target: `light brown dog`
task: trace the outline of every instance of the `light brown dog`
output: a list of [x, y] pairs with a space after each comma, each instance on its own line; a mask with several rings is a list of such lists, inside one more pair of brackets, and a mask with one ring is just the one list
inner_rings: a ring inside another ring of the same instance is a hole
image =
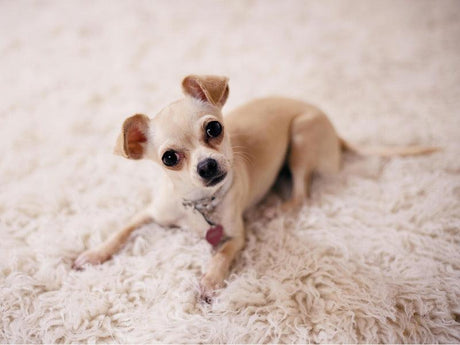
[[[342, 151], [350, 146], [340, 139], [326, 115], [317, 108], [301, 101], [275, 97], [255, 100], [231, 112], [224, 118], [221, 111], [229, 94], [228, 79], [224, 77], [190, 75], [183, 80], [182, 85], [186, 97], [169, 105], [152, 119], [144, 115], [134, 115], [125, 121], [115, 149], [116, 153], [131, 159], [150, 159], [164, 167], [165, 176], [159, 192], [154, 195], [150, 206], [135, 217], [130, 225], [116, 233], [102, 244], [81, 254], [74, 263], [74, 268], [81, 268], [86, 264], [97, 264], [106, 261], [122, 246], [134, 229], [153, 220], [162, 226], [177, 226], [190, 229], [208, 240], [215, 251], [206, 272], [201, 279], [202, 296], [208, 299], [216, 288], [222, 287], [232, 262], [245, 243], [245, 234], [243, 214], [247, 208], [259, 202], [270, 189], [283, 165], [287, 164], [292, 176], [292, 195], [283, 208], [287, 210], [297, 208], [307, 196], [312, 172], [329, 173], [337, 172], [341, 164]], [[373, 153], [384, 155], [429, 153], [435, 150], [424, 146], [373, 150]]]

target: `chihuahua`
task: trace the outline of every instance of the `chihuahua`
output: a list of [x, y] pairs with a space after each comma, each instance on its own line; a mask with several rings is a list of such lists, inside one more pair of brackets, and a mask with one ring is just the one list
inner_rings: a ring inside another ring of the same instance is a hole
[[[182, 80], [182, 89], [186, 97], [169, 105], [152, 118], [139, 114], [132, 116], [125, 120], [116, 144], [115, 153], [130, 159], [150, 159], [162, 166], [165, 172], [165, 177], [149, 206], [133, 218], [131, 223], [95, 248], [83, 252], [74, 263], [74, 268], [80, 269], [86, 264], [101, 264], [120, 249], [133, 231], [141, 226], [153, 221], [162, 226], [176, 226], [189, 229], [208, 241], [214, 253], [200, 282], [202, 297], [208, 301], [215, 290], [222, 287], [232, 262], [245, 243], [245, 230], [243, 216], [245, 210], [259, 202], [273, 185], [282, 167], [286, 164], [292, 174], [292, 191], [290, 199], [283, 204], [282, 209], [287, 211], [298, 208], [307, 196], [312, 173], [334, 173], [340, 169], [342, 153], [345, 149], [360, 151], [341, 139], [324, 113], [317, 108], [301, 101], [286, 98], [274, 97], [255, 100], [240, 107], [223, 117], [222, 109], [229, 95], [228, 78], [219, 76], [207, 76], [189, 75]], [[382, 155], [406, 155], [433, 152], [434, 148], [414, 147], [368, 150], [360, 153], [376, 153]]]

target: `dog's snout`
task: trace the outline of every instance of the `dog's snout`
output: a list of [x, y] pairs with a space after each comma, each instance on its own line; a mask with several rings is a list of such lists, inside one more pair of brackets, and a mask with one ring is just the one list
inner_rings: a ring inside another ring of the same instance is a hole
[[208, 158], [198, 163], [197, 168], [198, 173], [202, 178], [206, 179], [210, 179], [216, 176], [217, 175], [219, 170], [217, 161], [211, 158]]

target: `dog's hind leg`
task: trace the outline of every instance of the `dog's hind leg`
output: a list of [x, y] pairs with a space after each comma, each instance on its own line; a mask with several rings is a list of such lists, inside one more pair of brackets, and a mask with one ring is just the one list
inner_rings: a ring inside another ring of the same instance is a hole
[[290, 200], [286, 201], [282, 208], [285, 211], [294, 210], [299, 207], [309, 194], [310, 190], [311, 177], [313, 172], [326, 173], [332, 173], [336, 172], [340, 169], [341, 153], [340, 142], [335, 130], [330, 122], [322, 112], [314, 108], [313, 110], [294, 118], [291, 125], [290, 144], [289, 151], [287, 157], [287, 163], [292, 176], [292, 191]]

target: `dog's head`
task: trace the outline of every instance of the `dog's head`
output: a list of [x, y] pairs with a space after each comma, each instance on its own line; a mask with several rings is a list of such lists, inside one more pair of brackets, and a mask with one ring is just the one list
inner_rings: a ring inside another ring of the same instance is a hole
[[152, 120], [144, 115], [138, 114], [130, 117], [124, 121], [121, 133], [117, 141], [115, 152], [129, 159], [152, 159], [162, 166], [175, 185], [181, 189], [183, 193], [192, 193], [197, 190], [209, 195], [230, 178], [233, 159], [231, 144], [223, 122], [221, 110], [227, 99], [229, 91], [227, 78], [216, 76], [203, 76], [189, 75], [182, 82], [183, 91], [186, 97], [171, 104], [162, 110]]

